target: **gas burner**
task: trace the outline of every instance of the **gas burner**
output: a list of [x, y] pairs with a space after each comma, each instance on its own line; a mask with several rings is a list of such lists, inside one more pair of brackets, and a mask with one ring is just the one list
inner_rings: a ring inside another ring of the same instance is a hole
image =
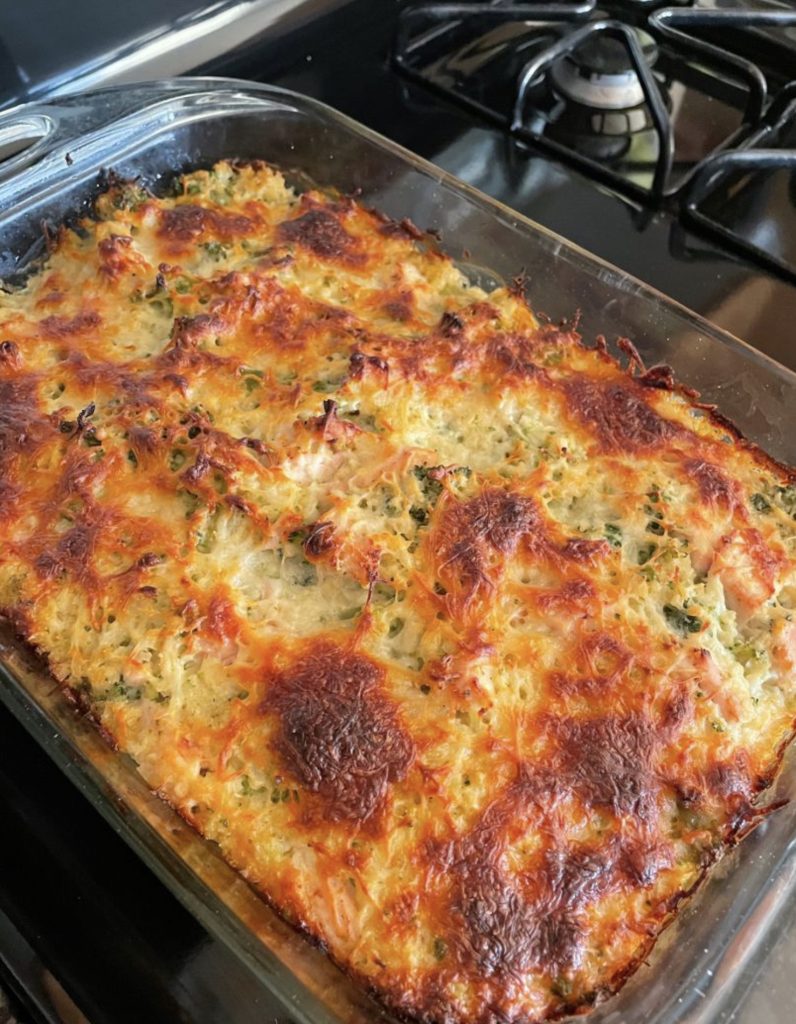
[[[399, 16], [394, 60], [404, 74], [504, 128], [517, 139], [579, 168], [589, 177], [647, 205], [675, 207], [675, 198], [706, 159], [735, 145], [759, 122], [769, 104], [769, 89], [780, 90], [792, 76], [792, 62], [777, 50], [765, 72], [744, 53], [758, 33], [769, 31], [781, 36], [788, 26], [796, 26], [796, 11], [781, 9], [782, 0], [766, 0], [777, 10], [751, 11], [728, 0], [577, 0], [524, 3], [517, 0], [454, 2], [450, 0], [417, 0], [404, 6]], [[737, 35], [744, 46], [730, 46]]]
[[[627, 47], [618, 39], [603, 35], [593, 35], [575, 50], [556, 61], [550, 69], [555, 88], [562, 96], [588, 108], [605, 111], [628, 111], [644, 104], [645, 98], [642, 85]], [[658, 49], [652, 37], [640, 30], [635, 31], [647, 66], [653, 67], [658, 55]], [[636, 118], [637, 130], [650, 124], [648, 117]]]
[[575, 150], [585, 156], [609, 166], [615, 166], [621, 161], [633, 158], [632, 149], [633, 137], [651, 129], [651, 118], [645, 104], [619, 111], [590, 109], [574, 103], [566, 103], [551, 121], [548, 131], [549, 138]]

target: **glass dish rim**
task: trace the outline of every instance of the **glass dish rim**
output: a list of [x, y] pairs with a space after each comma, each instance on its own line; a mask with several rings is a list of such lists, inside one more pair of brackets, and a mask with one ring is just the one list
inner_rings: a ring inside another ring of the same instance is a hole
[[[71, 105], [112, 96], [126, 96], [137, 89], [156, 100], [96, 131], [99, 137], [105, 128], [117, 133], [131, 122], [145, 123], [153, 108], [159, 105], [162, 109], [187, 98], [202, 95], [215, 100], [242, 96], [259, 100], [275, 99], [299, 112], [329, 119], [373, 145], [390, 153], [413, 170], [446, 186], [480, 209], [499, 214], [528, 234], [543, 239], [553, 254], [562, 251], [567, 258], [595, 271], [610, 275], [605, 288], [616, 287], [652, 304], [708, 337], [737, 351], [742, 358], [762, 366], [765, 371], [785, 382], [788, 387], [796, 387], [796, 374], [751, 346], [648, 285], [461, 181], [449, 173], [320, 102], [285, 89], [234, 79], [195, 78], [174, 80], [135, 87], [116, 87], [62, 101], [38, 102], [11, 109], [0, 115], [0, 130], [15, 116], [66, 108]], [[68, 143], [58, 139], [54, 144], [40, 149], [36, 164], [22, 166], [16, 174], [34, 173], [38, 163], [47, 158], [58, 159]], [[3, 697], [18, 717], [24, 700], [20, 692], [6, 700], [5, 688], [0, 688]], [[301, 1020], [314, 1021], [327, 1019], [316, 1008]], [[142, 839], [131, 833], [126, 838], [141, 853]], [[0, 229], [10, 213], [18, 213], [18, 209], [6, 210], [0, 217]], [[193, 896], [188, 904], [207, 927], [208, 922], [198, 914]], [[8, 191], [7, 182], [0, 181], [0, 199]], [[293, 1012], [300, 1012], [295, 999], [302, 998], [294, 995], [291, 999]], [[28, 199], [34, 205], [41, 201], [41, 196], [34, 195]], [[91, 801], [98, 807], [105, 799], [101, 795]], [[8, 673], [0, 666], [4, 680], [9, 683]], [[66, 170], [59, 185], [70, 178]], [[219, 110], [210, 110], [208, 116], [218, 116]], [[603, 1006], [611, 1008], [615, 997]], [[151, 856], [143, 854], [152, 867]], [[37, 734], [26, 720], [25, 725]], [[99, 809], [107, 814], [107, 806]], [[92, 140], [90, 132], [84, 139]], [[197, 836], [198, 843], [206, 842]]]

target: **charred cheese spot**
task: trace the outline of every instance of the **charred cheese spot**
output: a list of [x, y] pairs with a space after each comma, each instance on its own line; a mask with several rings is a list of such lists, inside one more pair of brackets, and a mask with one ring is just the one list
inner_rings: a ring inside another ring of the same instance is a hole
[[71, 318], [54, 315], [49, 316], [40, 321], [39, 328], [44, 335], [50, 338], [66, 338], [76, 335], [82, 335], [90, 332], [100, 325], [101, 318], [98, 313], [92, 311], [79, 314]]
[[325, 260], [356, 264], [362, 262], [363, 256], [357, 249], [356, 240], [345, 229], [336, 214], [327, 209], [311, 209], [294, 220], [282, 222], [277, 235], [282, 242], [295, 243]]
[[129, 271], [134, 270], [139, 263], [138, 255], [132, 246], [132, 236], [113, 234], [99, 242], [97, 247], [100, 265], [100, 272], [112, 280], [116, 280]]
[[334, 547], [334, 525], [328, 521], [319, 521], [310, 526], [303, 544], [304, 549], [309, 556], [319, 558], [329, 551]]
[[618, 815], [627, 815], [643, 821], [653, 819], [660, 785], [651, 765], [656, 743], [656, 734], [652, 721], [640, 715], [627, 715], [573, 721], [564, 718], [550, 724], [557, 743], [563, 777], [578, 795], [588, 803], [608, 808]]
[[89, 521], [76, 524], [59, 539], [52, 548], [41, 553], [36, 560], [36, 567], [45, 578], [52, 578], [64, 573], [70, 573], [79, 579], [89, 581], [93, 576], [92, 562], [102, 529], [102, 522]]
[[255, 228], [255, 224], [250, 218], [237, 214], [231, 214], [215, 209], [186, 204], [162, 211], [158, 233], [162, 237], [177, 244], [187, 245], [208, 234], [226, 241], [234, 240], [242, 235], [250, 234]]
[[580, 538], [570, 538], [564, 544], [561, 552], [564, 558], [578, 563], [593, 564], [599, 559], [610, 553], [610, 546], [607, 541], [597, 541]]
[[731, 509], [740, 503], [737, 484], [733, 481], [718, 467], [708, 462], [698, 459], [687, 459], [684, 464], [684, 470], [687, 476], [696, 482], [702, 500], [711, 505], [722, 505]]
[[497, 489], [489, 489], [476, 498], [464, 503], [452, 502], [445, 507], [437, 529], [436, 555], [438, 559], [440, 580], [450, 589], [457, 609], [461, 612], [479, 595], [493, 586], [502, 560], [513, 553], [522, 537], [538, 528], [539, 520], [535, 505], [528, 497]]
[[643, 393], [628, 384], [595, 382], [586, 378], [581, 377], [567, 381], [564, 387], [573, 412], [594, 434], [601, 447], [607, 451], [638, 451], [658, 448], [678, 434], [678, 428], [655, 412], [645, 400]]
[[413, 319], [413, 297], [411, 292], [405, 291], [401, 291], [393, 298], [388, 297], [383, 304], [383, 308], [385, 313], [390, 319], [403, 322]]
[[500, 372], [518, 378], [538, 378], [549, 384], [550, 377], [543, 368], [534, 361], [538, 356], [539, 348], [535, 340], [521, 336], [517, 337], [503, 335], [493, 339], [489, 342], [488, 351], [489, 355]]
[[468, 933], [468, 951], [485, 976], [512, 974], [519, 975], [531, 967], [543, 964], [554, 972], [577, 964], [581, 934], [577, 921], [562, 908], [529, 905], [518, 891], [493, 868], [477, 873], [468, 873], [454, 908], [465, 920]]
[[384, 674], [375, 663], [363, 656], [326, 644], [320, 644], [289, 669], [278, 675], [269, 686], [262, 710], [275, 713], [280, 719], [276, 746], [288, 769], [300, 784], [323, 798], [326, 815], [332, 820], [366, 821], [382, 804], [392, 783], [404, 779], [414, 756], [413, 743], [400, 723], [395, 707], [379, 688]]
[[29, 453], [43, 442], [52, 429], [48, 420], [40, 411], [38, 406], [37, 383], [33, 375], [21, 375], [17, 378], [6, 379], [0, 378], [0, 469], [15, 456], [22, 453]]

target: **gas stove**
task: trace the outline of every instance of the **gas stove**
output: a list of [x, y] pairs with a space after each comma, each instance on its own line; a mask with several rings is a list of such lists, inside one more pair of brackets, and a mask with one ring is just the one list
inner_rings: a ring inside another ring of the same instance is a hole
[[[796, 369], [796, 176], [796, 5], [778, 0], [701, 0], [667, 4], [645, 0], [572, 0], [549, 4], [367, 0], [306, 3], [300, 27], [278, 37], [265, 35], [184, 69], [268, 81], [316, 97], [418, 153], [488, 194], [660, 289], [771, 356]], [[4, 842], [0, 844], [0, 984], [25, 1001], [31, 1020], [211, 1024], [245, 1024], [286, 1019], [249, 974], [181, 908], [12, 719], [0, 708], [0, 798], [5, 806]], [[796, 934], [733, 1018], [740, 1024], [789, 1022], [794, 990], [788, 969]], [[69, 17], [84, 20], [83, 32], [99, 31], [99, 0], [74, 0]], [[92, 71], [92, 86], [120, 80], [112, 62]], [[124, 78], [135, 77], [135, 53], [125, 50]], [[150, 62], [144, 72], [151, 78], [174, 70]], [[70, 91], [69, 75], [61, 74], [53, 91]], [[14, 61], [15, 50], [0, 24], [0, 40]], [[60, 48], [59, 68], [70, 60]]]
[[[394, 60], [401, 72], [443, 97], [500, 126], [515, 139], [545, 153], [649, 209], [667, 210], [674, 218], [720, 241], [726, 251], [739, 255], [796, 284], [796, 251], [793, 247], [794, 203], [782, 181], [796, 165], [788, 147], [796, 116], [796, 10], [777, 0], [753, 7], [730, 0], [697, 0], [675, 7], [644, 0], [616, 0], [527, 4], [501, 0], [491, 3], [411, 3], [400, 12]], [[747, 217], [750, 205], [760, 208], [764, 194], [775, 203], [760, 219], [777, 224], [773, 233]]]

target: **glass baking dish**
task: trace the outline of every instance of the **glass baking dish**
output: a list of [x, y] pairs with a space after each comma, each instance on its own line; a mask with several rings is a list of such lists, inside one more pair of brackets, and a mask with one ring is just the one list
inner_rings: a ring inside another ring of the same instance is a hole
[[[796, 464], [796, 375], [626, 274], [574, 246], [322, 104], [277, 88], [231, 80], [194, 78], [119, 89], [16, 108], [0, 116], [0, 147], [12, 148], [22, 140], [36, 140], [0, 165], [0, 277], [21, 276], [46, 250], [44, 223], [53, 226], [87, 211], [105, 170], [140, 177], [155, 190], [173, 175], [223, 158], [264, 159], [294, 173], [294, 179], [359, 194], [362, 202], [441, 233], [444, 247], [474, 279], [488, 286], [524, 274], [532, 307], [554, 320], [578, 316], [585, 338], [629, 336], [648, 363], [665, 362], [777, 459]], [[219, 853], [149, 791], [130, 760], [108, 748], [98, 732], [68, 705], [54, 682], [7, 631], [0, 635], [0, 697], [99, 810], [211, 933], [223, 940], [300, 1024], [387, 1021], [386, 1014], [273, 912], [222, 859]], [[721, 863], [623, 990], [589, 1017], [596, 1024], [717, 1024], [728, 1019], [765, 964], [796, 906], [796, 802], [777, 811]], [[778, 799], [794, 790], [796, 760], [790, 756], [775, 788]]]

